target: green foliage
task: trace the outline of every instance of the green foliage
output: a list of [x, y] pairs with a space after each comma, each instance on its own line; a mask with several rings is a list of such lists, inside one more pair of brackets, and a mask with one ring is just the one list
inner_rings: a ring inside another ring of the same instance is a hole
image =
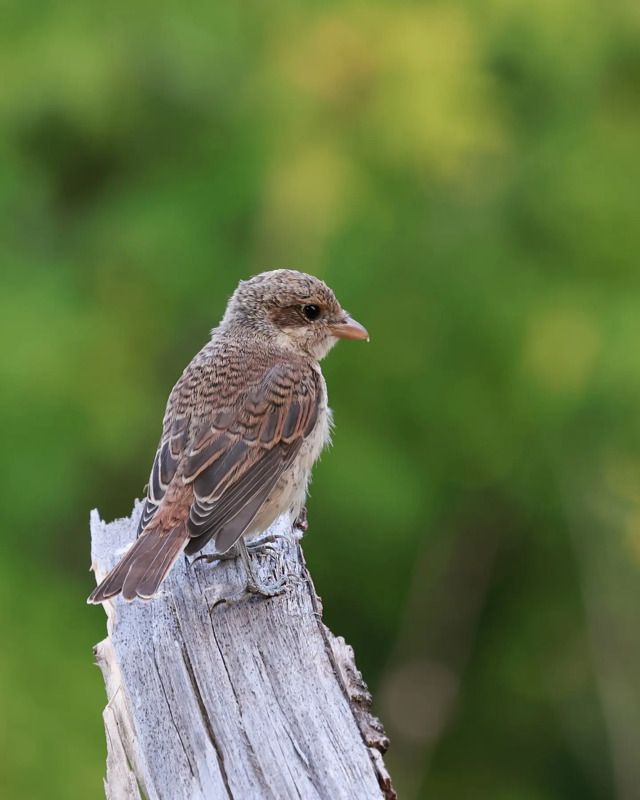
[[352, 642], [393, 740], [389, 763], [403, 798], [604, 798], [638, 784], [640, 650], [635, 614], [640, 598], [640, 292], [638, 207], [640, 116], [639, 18], [634, 3], [544, 0], [273, 4], [101, 4], [64, 1], [7, 6], [0, 29], [0, 229], [3, 263], [0, 299], [0, 415], [6, 466], [0, 490], [0, 751], [0, 795], [19, 798], [99, 797], [103, 761], [101, 676], [91, 665], [90, 645], [104, 635], [104, 616], [82, 605], [89, 591], [87, 511], [97, 505], [105, 518], [126, 514], [146, 480], [169, 388], [219, 317], [238, 279], [266, 268], [291, 265], [321, 275], [372, 333], [371, 345], [341, 344], [325, 363], [337, 425], [334, 445], [317, 468], [309, 508], [311, 528], [305, 547], [332, 628]]

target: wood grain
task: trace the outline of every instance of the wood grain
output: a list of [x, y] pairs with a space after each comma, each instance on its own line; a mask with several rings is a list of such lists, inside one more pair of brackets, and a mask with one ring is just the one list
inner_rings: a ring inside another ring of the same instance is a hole
[[[212, 563], [179, 561], [154, 600], [126, 603], [119, 597], [106, 602], [108, 637], [94, 648], [97, 662], [103, 673], [108, 699], [104, 715], [107, 744], [106, 796], [111, 800], [191, 800], [229, 798], [236, 800], [373, 800], [396, 797], [381, 756], [389, 744], [380, 723], [370, 712], [371, 698], [344, 639], [334, 637], [321, 621], [321, 607], [303, 558], [299, 534], [287, 518], [280, 518], [271, 531], [279, 536], [270, 552], [253, 558], [257, 573], [267, 582], [290, 574], [286, 594], [268, 599], [247, 594], [241, 560]], [[92, 564], [99, 581], [133, 540], [143, 504], [137, 504], [131, 517], [105, 525], [94, 510], [91, 516]]]

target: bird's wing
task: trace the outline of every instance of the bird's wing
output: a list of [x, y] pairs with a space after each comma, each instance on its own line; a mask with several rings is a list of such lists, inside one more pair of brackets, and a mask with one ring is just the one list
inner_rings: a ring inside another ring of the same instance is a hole
[[217, 550], [224, 552], [248, 529], [281, 476], [293, 462], [301, 447], [316, 425], [322, 392], [317, 373], [307, 364], [279, 363], [267, 369], [235, 398], [235, 402], [226, 401], [216, 406], [199, 428], [186, 453], [181, 471], [183, 481], [194, 488], [188, 526], [192, 541], [187, 545], [186, 552], [190, 553], [198, 550], [215, 534]]
[[293, 462], [305, 438], [312, 432], [317, 420], [322, 391], [318, 374], [308, 364], [280, 362], [264, 369], [258, 374], [246, 375], [241, 387], [234, 391], [227, 383], [216, 393], [216, 381], [209, 375], [194, 383], [200, 392], [207, 384], [213, 392], [200, 411], [198, 401], [183, 395], [165, 420], [163, 435], [152, 467], [147, 496], [139, 526], [139, 534], [149, 526], [159, 508], [171, 483], [173, 499], [178, 480], [192, 495], [188, 524], [191, 540], [185, 549], [188, 554], [200, 550], [214, 534], [217, 548], [223, 553], [248, 529], [280, 477]]
[[143, 510], [139, 521], [137, 535], [139, 536], [152, 520], [165, 494], [167, 488], [175, 476], [178, 464], [183, 455], [188, 439], [190, 415], [186, 412], [165, 420], [163, 434], [153, 463], [147, 491], [147, 496], [144, 502]]

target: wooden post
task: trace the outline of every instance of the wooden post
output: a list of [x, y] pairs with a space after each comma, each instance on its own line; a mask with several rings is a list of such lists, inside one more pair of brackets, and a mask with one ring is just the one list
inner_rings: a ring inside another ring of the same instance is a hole
[[[291, 576], [285, 594], [269, 599], [244, 593], [245, 577], [240, 560], [215, 563], [178, 561], [155, 600], [126, 603], [119, 598], [106, 603], [108, 637], [94, 648], [104, 678], [109, 699], [103, 715], [107, 741], [107, 769], [105, 789], [108, 800], [295, 800], [390, 800], [396, 796], [381, 756], [389, 744], [379, 721], [370, 713], [371, 697], [355, 665], [351, 648], [321, 623], [321, 607], [299, 546], [300, 535], [284, 517], [275, 524], [273, 532], [280, 534], [272, 552], [253, 559], [261, 578], [273, 581], [285, 573]], [[114, 565], [123, 549], [133, 541], [142, 504], [137, 504], [131, 518], [105, 524], [94, 510], [91, 515], [92, 563], [98, 581]]]

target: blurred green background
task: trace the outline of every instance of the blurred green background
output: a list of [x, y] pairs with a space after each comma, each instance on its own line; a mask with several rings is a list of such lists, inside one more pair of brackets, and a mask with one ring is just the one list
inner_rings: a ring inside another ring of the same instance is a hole
[[436, 2], [133, 3], [59, 2], [5, 3], [0, 14], [0, 219], [2, 266], [0, 293], [0, 419], [4, 465], [0, 494], [0, 793], [3, 798], [99, 799], [104, 768], [103, 686], [90, 649], [105, 633], [104, 613], [84, 604], [90, 590], [88, 512], [96, 505], [106, 519], [127, 514], [146, 482], [169, 389], [218, 319], [238, 280], [268, 267], [291, 266], [322, 276], [372, 335], [371, 345], [341, 344], [325, 363], [337, 425], [334, 445], [315, 471], [305, 549], [331, 628], [351, 642], [393, 743], [387, 761], [402, 800], [552, 800], [638, 797], [640, 782], [640, 219], [640, 8], [635, 0], [443, 0]]

